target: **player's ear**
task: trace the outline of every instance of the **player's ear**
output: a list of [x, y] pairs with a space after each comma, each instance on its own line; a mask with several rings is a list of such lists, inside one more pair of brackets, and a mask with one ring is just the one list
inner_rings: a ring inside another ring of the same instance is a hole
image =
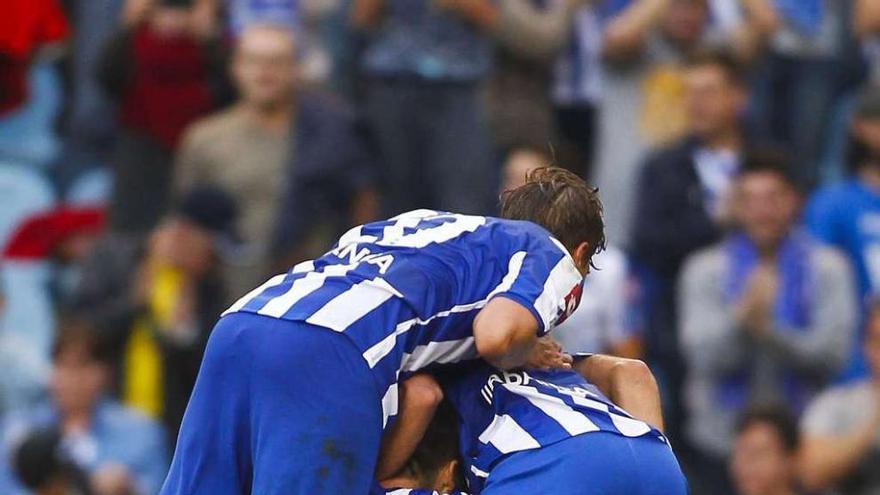
[[455, 482], [456, 478], [455, 474], [458, 467], [458, 459], [452, 459], [439, 470], [435, 483], [434, 489], [442, 493], [452, 492], [456, 489]]
[[573, 250], [572, 255], [576, 265], [583, 275], [585, 275], [589, 272], [592, 249], [587, 241], [582, 242]]

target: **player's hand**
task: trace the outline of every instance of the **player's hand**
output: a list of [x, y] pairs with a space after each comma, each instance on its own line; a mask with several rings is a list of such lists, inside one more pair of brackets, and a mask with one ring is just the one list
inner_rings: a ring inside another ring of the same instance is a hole
[[538, 339], [530, 354], [525, 367], [540, 369], [571, 369], [573, 360], [571, 356], [563, 352], [560, 344], [549, 336], [545, 336]]

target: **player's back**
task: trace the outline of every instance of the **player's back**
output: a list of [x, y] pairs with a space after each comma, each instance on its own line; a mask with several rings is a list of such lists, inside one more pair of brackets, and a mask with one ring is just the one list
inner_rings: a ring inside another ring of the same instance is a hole
[[520, 370], [500, 371], [478, 359], [437, 373], [445, 393], [459, 414], [462, 455], [466, 465], [469, 484], [475, 492], [479, 491], [491, 468], [501, 457], [512, 453], [545, 447], [572, 437], [593, 432], [607, 432], [627, 437], [637, 437], [648, 435], [664, 438], [660, 432], [645, 422], [635, 419], [608, 399], [593, 385], [573, 370]]
[[346, 334], [361, 351], [385, 394], [386, 416], [394, 413], [396, 401], [396, 382], [400, 373], [412, 372], [434, 363], [450, 363], [476, 356], [472, 330], [473, 317], [493, 297], [501, 295], [518, 301], [534, 313], [543, 333], [576, 307], [582, 278], [568, 252], [541, 227], [528, 222], [419, 210], [387, 220], [356, 227], [344, 235], [330, 252], [313, 261], [301, 263], [285, 274], [276, 276], [235, 303], [227, 312], [247, 312], [294, 321], [301, 321]]

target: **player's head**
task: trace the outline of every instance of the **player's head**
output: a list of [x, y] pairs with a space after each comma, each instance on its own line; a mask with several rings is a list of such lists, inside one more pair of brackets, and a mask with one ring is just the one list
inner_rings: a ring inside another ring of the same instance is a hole
[[774, 406], [765, 406], [751, 409], [744, 414], [738, 423], [730, 470], [738, 495], [757, 495], [769, 493], [783, 493], [793, 485], [796, 475], [796, 462], [799, 439], [797, 424], [795, 420], [786, 409]]
[[402, 472], [389, 483], [395, 488], [427, 488], [441, 493], [448, 492], [464, 486], [464, 483], [458, 460], [458, 441], [457, 420], [453, 408], [447, 401], [443, 401], [438, 408], [431, 423], [425, 433], [421, 441]]
[[542, 167], [530, 171], [523, 186], [502, 193], [500, 213], [503, 218], [531, 221], [545, 228], [568, 249], [582, 273], [587, 274], [594, 255], [605, 248], [603, 210], [597, 189], [589, 186], [577, 175], [567, 170], [556, 167]]

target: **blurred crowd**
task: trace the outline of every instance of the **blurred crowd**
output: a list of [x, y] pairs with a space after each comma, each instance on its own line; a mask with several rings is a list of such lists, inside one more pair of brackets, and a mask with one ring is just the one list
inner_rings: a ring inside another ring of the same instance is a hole
[[529, 170], [548, 164], [570, 168], [600, 189], [610, 242], [586, 283], [582, 306], [555, 335], [568, 351], [608, 353], [647, 360], [660, 381], [670, 437], [697, 495], [880, 494], [880, 228], [880, 0], [4, 0], [0, 22], [0, 493], [150, 495], [160, 488], [208, 334], [222, 309], [271, 275], [325, 251], [347, 227], [419, 207], [492, 215], [499, 192], [520, 184]]

